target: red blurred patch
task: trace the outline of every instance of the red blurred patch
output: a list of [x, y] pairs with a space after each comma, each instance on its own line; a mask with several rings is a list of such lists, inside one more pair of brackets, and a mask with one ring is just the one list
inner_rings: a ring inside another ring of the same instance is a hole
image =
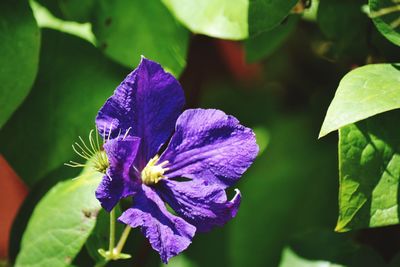
[[6, 259], [8, 254], [8, 246], [11, 228], [12, 224], [20, 206], [27, 195], [28, 191], [27, 187], [18, 176], [1, 154], [0, 157], [0, 186], [1, 190], [0, 199], [0, 259]]
[[236, 80], [247, 83], [255, 83], [260, 81], [262, 77], [262, 65], [259, 63], [254, 63], [250, 64], [246, 62], [245, 56], [245, 52], [242, 44], [238, 42], [223, 40], [215, 40], [218, 49], [227, 67], [232, 74]]

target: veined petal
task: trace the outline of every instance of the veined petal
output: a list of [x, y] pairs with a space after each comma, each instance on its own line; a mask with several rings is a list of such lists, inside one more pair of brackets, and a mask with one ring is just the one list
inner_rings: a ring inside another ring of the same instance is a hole
[[191, 242], [196, 230], [196, 228], [181, 218], [175, 216], [168, 212], [163, 201], [160, 198], [153, 189], [145, 185], [142, 185], [142, 191], [136, 195], [135, 194], [133, 207], [128, 209], [120, 216], [118, 220], [125, 224], [129, 225], [133, 228], [137, 227], [141, 227], [141, 230], [148, 239], [151, 245], [160, 255], [163, 262], [167, 263], [170, 258], [178, 254], [187, 248]]
[[140, 138], [129, 136], [123, 140], [119, 139], [113, 139], [104, 144], [104, 148], [106, 152], [108, 159], [110, 165], [96, 191], [96, 197], [100, 202], [103, 208], [108, 211], [111, 211], [116, 204], [123, 198], [133, 195], [140, 184], [139, 180], [133, 179], [135, 176], [132, 166], [138, 151], [140, 143]]
[[195, 180], [180, 182], [166, 179], [162, 179], [156, 189], [156, 190], [161, 197], [181, 216], [188, 222], [195, 226], [199, 232], [204, 232], [208, 231], [215, 226], [222, 226], [231, 219], [236, 216], [240, 203], [241, 198], [240, 191], [236, 189], [236, 194], [231, 201], [228, 202], [225, 190], [216, 184], [209, 184], [205, 181], [199, 180]]
[[150, 158], [154, 156], [162, 145], [172, 134], [176, 120], [181, 112], [183, 108], [185, 100], [183, 91], [179, 83], [172, 75], [168, 73], [157, 63], [142, 57], [140, 64], [117, 88], [112, 96], [106, 102], [99, 112], [96, 119], [96, 124], [99, 131], [106, 139], [111, 131], [111, 138], [115, 138], [119, 133], [124, 134], [129, 130], [128, 135], [136, 136], [141, 138], [142, 144], [139, 155], [141, 159], [139, 160], [140, 164], [144, 166]]
[[211, 183], [218, 184], [225, 188], [235, 183], [253, 162], [258, 152], [258, 148], [253, 131], [239, 124], [238, 120], [232, 116], [227, 115], [221, 111], [213, 109], [191, 109], [183, 112], [177, 121], [175, 132], [167, 148], [160, 158], [160, 162], [169, 161], [168, 168], [164, 175], [169, 178], [182, 177], [194, 179], [200, 179]]

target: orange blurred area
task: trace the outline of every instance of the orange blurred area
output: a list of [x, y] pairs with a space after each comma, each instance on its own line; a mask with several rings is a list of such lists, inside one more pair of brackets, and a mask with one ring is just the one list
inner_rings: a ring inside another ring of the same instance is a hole
[[0, 186], [1, 190], [0, 199], [0, 259], [6, 259], [8, 254], [8, 246], [10, 235], [11, 226], [20, 206], [27, 195], [28, 189], [26, 185], [22, 181], [4, 158], [1, 154], [0, 157]]

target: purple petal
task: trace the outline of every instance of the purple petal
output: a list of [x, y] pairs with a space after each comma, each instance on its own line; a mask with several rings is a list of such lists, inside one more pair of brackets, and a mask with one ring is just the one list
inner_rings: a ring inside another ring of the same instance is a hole
[[167, 148], [160, 158], [160, 163], [166, 160], [170, 161], [167, 167], [170, 169], [164, 175], [169, 178], [182, 177], [194, 179], [200, 179], [212, 183], [218, 184], [225, 188], [235, 183], [253, 162], [258, 152], [258, 148], [253, 131], [239, 124], [238, 120], [232, 116], [228, 116], [222, 111], [211, 109], [192, 109], [186, 111], [177, 119], [176, 130]]
[[159, 185], [156, 190], [163, 199], [181, 216], [188, 222], [194, 225], [198, 231], [203, 232], [209, 231], [215, 226], [221, 226], [234, 217], [235, 217], [240, 204], [241, 196], [239, 190], [236, 189], [236, 194], [231, 201], [227, 201], [226, 191], [216, 184], [207, 184], [207, 182], [199, 180], [194, 180], [182, 182], [164, 179], [159, 182]]
[[123, 135], [131, 127], [129, 135], [140, 137], [143, 144], [140, 149], [140, 161], [143, 166], [152, 157], [157, 153], [160, 147], [172, 134], [176, 120], [181, 112], [185, 102], [183, 91], [178, 81], [170, 74], [165, 72], [159, 64], [143, 57], [138, 67], [122, 82], [100, 110], [96, 119], [96, 124], [99, 131], [104, 137], [108, 137], [108, 134], [111, 128], [111, 134], [110, 138], [115, 138], [118, 134], [120, 130]]
[[170, 258], [178, 254], [187, 248], [191, 242], [196, 230], [196, 228], [182, 219], [169, 213], [166, 208], [164, 203], [152, 188], [145, 185], [141, 185], [143, 190], [134, 197], [134, 203], [133, 207], [127, 210], [119, 217], [119, 221], [129, 225], [134, 228], [137, 227], [141, 227], [141, 230], [148, 239], [151, 245], [160, 255], [163, 262], [167, 263]]
[[100, 202], [103, 208], [108, 211], [111, 211], [116, 204], [123, 198], [133, 195], [137, 189], [139, 180], [136, 180], [133, 172], [132, 165], [136, 157], [140, 142], [140, 138], [129, 136], [124, 139], [125, 140], [113, 139], [107, 142], [104, 146], [110, 165], [108, 169], [96, 191], [96, 197]]

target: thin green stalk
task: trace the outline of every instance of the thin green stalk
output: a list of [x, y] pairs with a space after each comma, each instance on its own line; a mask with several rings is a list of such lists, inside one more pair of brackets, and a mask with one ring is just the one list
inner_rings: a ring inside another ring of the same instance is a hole
[[115, 213], [115, 209], [112, 209], [111, 213], [110, 211], [110, 231], [109, 244], [109, 248], [110, 258], [112, 258], [113, 254], [113, 252], [115, 244], [115, 224], [116, 218]]
[[400, 5], [394, 5], [389, 7], [383, 8], [374, 12], [371, 12], [370, 16], [371, 18], [375, 18], [381, 16], [382, 16], [395, 12], [400, 11]]
[[132, 228], [128, 225], [127, 225], [124, 230], [119, 241], [115, 250], [116, 255], [119, 255], [121, 252], [126, 242], [130, 232]]

